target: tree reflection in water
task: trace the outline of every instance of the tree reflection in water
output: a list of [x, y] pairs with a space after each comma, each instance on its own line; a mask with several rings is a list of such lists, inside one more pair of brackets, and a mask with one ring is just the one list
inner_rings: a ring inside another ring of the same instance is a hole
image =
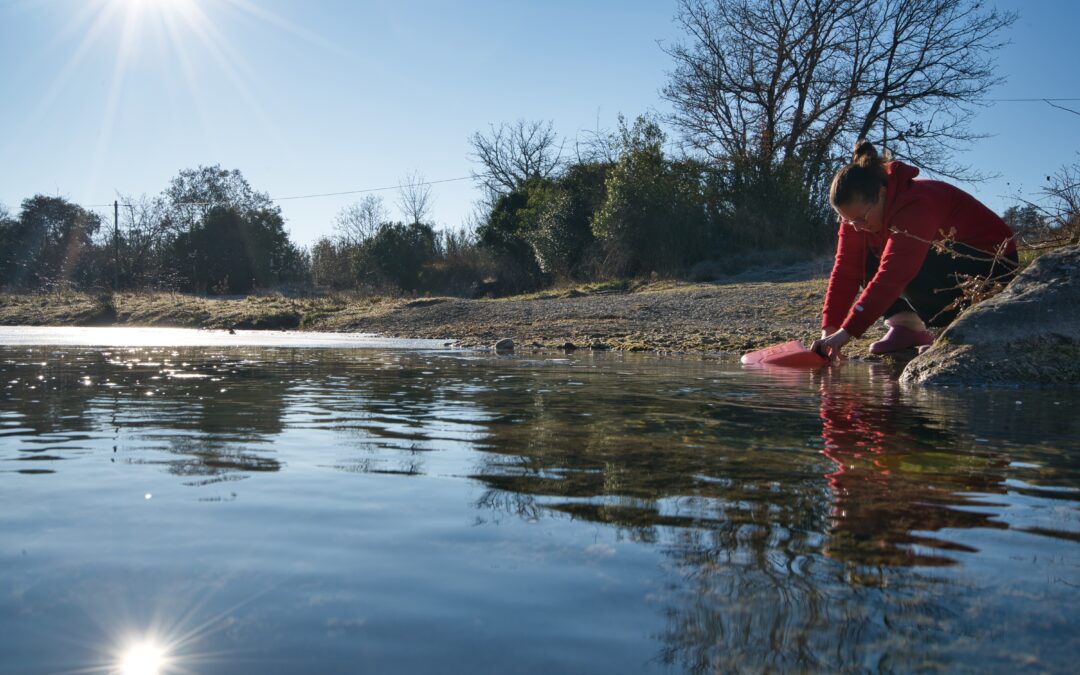
[[[1015, 524], [1007, 517], [1018, 495], [1074, 507], [1080, 472], [1067, 446], [980, 444], [977, 438], [1018, 439], [1026, 428], [1046, 429], [1056, 438], [1080, 437], [1080, 421], [1051, 407], [1018, 406], [1011, 396], [936, 394], [898, 389], [892, 373], [880, 367], [853, 366], [824, 371], [747, 371], [704, 360], [644, 359], [617, 356], [538, 360], [392, 353], [355, 356], [345, 352], [263, 351], [250, 357], [241, 350], [146, 350], [130, 352], [31, 350], [9, 365], [0, 417], [20, 446], [10, 454], [63, 459], [109, 442], [119, 462], [157, 463], [193, 487], [288, 469], [289, 459], [332, 471], [419, 477], [442, 465], [442, 476], [467, 477], [477, 524], [499, 519], [587, 521], [663, 555], [665, 586], [649, 590], [647, 613], [660, 607], [665, 621], [658, 661], [692, 672], [757, 670], [912, 670], [948, 667], [957, 654], [974, 653], [986, 627], [970, 620], [973, 592], [945, 576], [981, 553], [970, 534], [1021, 529], [1044, 538], [1075, 541], [1078, 535], [1035, 523]], [[311, 448], [312, 438], [332, 447]], [[947, 658], [934, 645], [949, 645]]]
[[[25, 351], [22, 359], [7, 366], [8, 387], [0, 412], [18, 417], [19, 423], [33, 429], [33, 436], [22, 436], [20, 450], [40, 460], [33, 446], [41, 441], [56, 452], [58, 460], [96, 448], [105, 434], [111, 437], [116, 460], [134, 463], [161, 463], [177, 475], [203, 477], [197, 484], [239, 479], [247, 472], [276, 472], [282, 467], [269, 448], [270, 439], [280, 433], [289, 383], [239, 352], [217, 352], [199, 349], [130, 348], [109, 350], [34, 348]], [[171, 453], [176, 459], [160, 459], [155, 450]], [[253, 450], [260, 445], [267, 447], [265, 453]]]
[[[479, 509], [530, 519], [561, 516], [608, 524], [629, 540], [660, 546], [682, 580], [655, 594], [669, 621], [658, 660], [694, 672], [735, 672], [743, 670], [912, 670], [937, 667], [934, 645], [954, 645], [964, 640], [953, 633], [970, 603], [963, 586], [944, 582], [928, 570], [957, 563], [956, 555], [977, 553], [976, 547], [952, 540], [964, 529], [1006, 530], [993, 496], [1008, 494], [1007, 479], [1017, 476], [1004, 452], [979, 446], [972, 437], [990, 423], [1007, 438], [1030, 421], [1018, 416], [1010, 430], [997, 420], [981, 420], [955, 396], [938, 399], [900, 390], [888, 367], [860, 367], [813, 373], [784, 371], [766, 373], [774, 392], [701, 387], [656, 380], [648, 393], [631, 385], [588, 386], [588, 397], [574, 396], [558, 381], [542, 382], [528, 400], [493, 388], [490, 408], [502, 411], [483, 447], [491, 456], [477, 477], [489, 488], [476, 503]], [[806, 392], [816, 392], [816, 406]]]
[[[841, 561], [864, 565], [940, 565], [952, 563], [948, 551], [973, 551], [968, 547], [931, 534], [947, 529], [1008, 527], [977, 507], [994, 505], [966, 495], [1004, 494], [1008, 457], [975, 447], [941, 424], [939, 415], [902, 396], [894, 377], [883, 368], [869, 368], [864, 382], [828, 373], [769, 373], [777, 385], [813, 385], [819, 396], [818, 423], [799, 409], [803, 402], [778, 389], [770, 411], [743, 405], [737, 390], [714, 397], [663, 395], [664, 388], [648, 397], [631, 391], [590, 388], [590, 398], [567, 400], [553, 382], [547, 394], [535, 394], [526, 406], [507, 395], [499, 404], [503, 415], [487, 425], [491, 432], [482, 446], [491, 456], [477, 476], [489, 489], [478, 501], [479, 507], [534, 519], [545, 511], [616, 525], [634, 540], [658, 541], [657, 527], [705, 528], [735, 549], [742, 540], [797, 541]], [[816, 445], [829, 461], [823, 465], [812, 450]], [[603, 415], [610, 408], [620, 408], [620, 415]]]

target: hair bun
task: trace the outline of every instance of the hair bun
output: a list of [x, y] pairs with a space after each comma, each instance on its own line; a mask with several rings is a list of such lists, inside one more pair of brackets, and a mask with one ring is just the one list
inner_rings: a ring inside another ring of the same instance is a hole
[[874, 164], [878, 161], [879, 157], [878, 153], [871, 142], [863, 137], [856, 142], [853, 153], [853, 163], [865, 166], [869, 166]]
[[888, 184], [888, 174], [885, 163], [889, 156], [886, 151], [886, 159], [882, 158], [874, 146], [866, 138], [861, 138], [855, 145], [853, 153], [853, 161], [837, 171], [830, 186], [829, 198], [831, 205], [835, 207], [851, 204], [853, 199], [857, 197], [869, 203], [877, 203], [881, 189]]

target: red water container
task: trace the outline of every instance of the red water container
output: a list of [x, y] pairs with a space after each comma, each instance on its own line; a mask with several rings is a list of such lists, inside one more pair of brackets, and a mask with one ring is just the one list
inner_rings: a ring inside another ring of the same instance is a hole
[[829, 364], [829, 359], [816, 352], [811, 351], [798, 340], [794, 340], [744, 354], [741, 358], [742, 363], [748, 365], [769, 365], [800, 368], [817, 368]]

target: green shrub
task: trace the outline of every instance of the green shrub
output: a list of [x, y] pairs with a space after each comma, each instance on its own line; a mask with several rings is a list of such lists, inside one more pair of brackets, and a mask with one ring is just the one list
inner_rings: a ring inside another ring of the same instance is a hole
[[702, 167], [694, 161], [670, 162], [663, 155], [664, 134], [654, 122], [640, 116], [630, 128], [622, 121], [623, 150], [618, 161], [607, 175], [605, 199], [593, 215], [592, 232], [604, 247], [606, 273], [617, 275], [675, 271], [699, 260], [708, 251], [709, 231], [705, 199]]
[[379, 227], [375, 235], [357, 248], [354, 258], [354, 269], [358, 280], [368, 283], [388, 282], [403, 290], [414, 291], [423, 286], [422, 274], [424, 267], [435, 259], [437, 254], [435, 233], [429, 225], [418, 223], [406, 225], [402, 223], [385, 223]]

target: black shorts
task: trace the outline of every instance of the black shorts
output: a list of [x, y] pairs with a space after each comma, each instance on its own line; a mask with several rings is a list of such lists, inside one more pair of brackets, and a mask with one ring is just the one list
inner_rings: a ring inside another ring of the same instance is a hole
[[[1016, 275], [1018, 256], [1015, 252], [1004, 255], [1005, 260], [993, 260], [993, 255], [959, 243], [951, 243], [948, 247], [959, 255], [954, 256], [948, 252], [939, 252], [931, 247], [919, 272], [903, 291], [900, 297], [882, 314], [885, 319], [902, 312], [913, 311], [929, 326], [942, 327], [952, 322], [965, 306], [950, 307], [963, 295], [958, 277], [975, 276], [995, 279], [1005, 285]], [[866, 263], [867, 280], [871, 279], [878, 269], [879, 259], [869, 252]]]

